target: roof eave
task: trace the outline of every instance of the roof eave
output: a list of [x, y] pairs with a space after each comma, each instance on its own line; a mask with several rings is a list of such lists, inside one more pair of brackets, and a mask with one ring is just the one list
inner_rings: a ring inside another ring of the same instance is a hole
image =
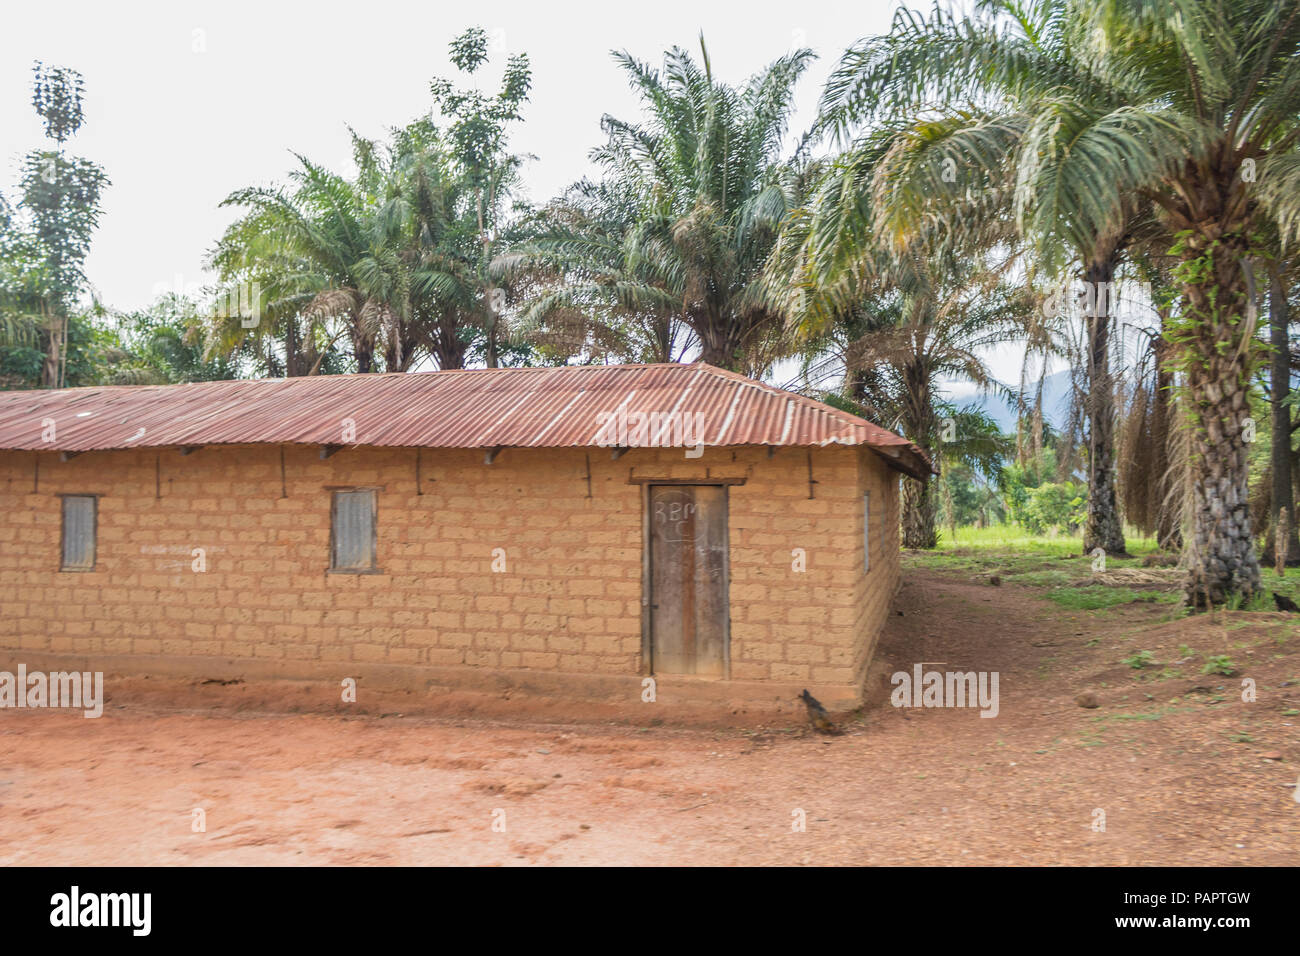
[[867, 445], [866, 447], [879, 456], [891, 468], [917, 480], [924, 482], [938, 473], [927, 457], [916, 446], [885, 446]]

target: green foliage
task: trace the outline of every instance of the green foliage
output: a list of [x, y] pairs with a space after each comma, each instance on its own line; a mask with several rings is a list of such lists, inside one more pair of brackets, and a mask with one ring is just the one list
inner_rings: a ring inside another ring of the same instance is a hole
[[1207, 658], [1207, 662], [1202, 669], [1201, 674], [1215, 674], [1232, 677], [1237, 671], [1237, 666], [1228, 655], [1215, 655]]
[[535, 237], [510, 250], [496, 263], [500, 275], [533, 275], [540, 283], [525, 303], [521, 333], [578, 331], [581, 345], [596, 348], [619, 337], [615, 326], [629, 320], [643, 328], [636, 336], [670, 358], [679, 327], [688, 329], [705, 362], [760, 375], [784, 350], [784, 310], [763, 276], [783, 221], [801, 202], [806, 184], [797, 165], [781, 156], [795, 85], [814, 56], [802, 49], [776, 60], [738, 88], [715, 79], [702, 38], [699, 61], [679, 47], [666, 53], [662, 71], [621, 52], [614, 55], [643, 103], [643, 116], [635, 122], [608, 116], [601, 122], [607, 141], [592, 152], [603, 173], [599, 185], [580, 184], [550, 211]]
[[[527, 101], [532, 82], [528, 54], [517, 54], [509, 57], [500, 89], [494, 97], [472, 89], [455, 89], [450, 78], [435, 78], [430, 85], [430, 91], [443, 116], [452, 120], [446, 131], [452, 154], [477, 186], [490, 187], [493, 175], [499, 173], [505, 159], [506, 128], [510, 123], [521, 119], [520, 107]], [[452, 63], [464, 74], [472, 75], [489, 60], [488, 37], [483, 29], [475, 27], [468, 30], [450, 42]]]
[[1236, 590], [1228, 594], [1223, 606], [1226, 610], [1237, 611], [1257, 612], [1274, 610], [1274, 603], [1268, 591], [1262, 588], [1248, 595]]
[[1151, 651], [1143, 650], [1121, 660], [1122, 663], [1136, 670], [1140, 670], [1151, 664], [1155, 656]]
[[83, 122], [82, 102], [84, 93], [84, 83], [81, 74], [74, 70], [64, 67], [47, 67], [39, 61], [34, 64], [33, 105], [42, 119], [47, 137], [61, 145], [79, 129]]
[[[106, 372], [110, 371], [115, 357], [116, 340], [113, 332], [103, 328], [92, 315], [74, 314], [66, 318], [66, 336], [63, 341], [62, 354], [63, 386], [70, 387], [103, 384]], [[0, 388], [13, 389], [39, 388], [43, 386], [47, 357], [44, 349], [17, 343], [16, 345], [0, 345]]]
[[1045, 425], [1042, 452], [1004, 466], [1002, 483], [1005, 493], [1009, 518], [1033, 536], [1050, 532], [1070, 534], [1077, 530], [1086, 518], [1087, 489], [1085, 485], [1070, 480], [1060, 481], [1051, 480], [1060, 470], [1056, 459], [1061, 438]]
[[1002, 494], [1005, 489], [1006, 471], [1004, 465], [1014, 443], [1001, 433], [997, 423], [981, 411], [974, 409], [957, 409], [945, 403], [937, 408], [942, 424], [940, 433], [942, 461], [942, 472], [940, 478], [940, 520], [951, 528], [964, 524], [988, 525], [1005, 521], [1006, 510]]
[[[267, 374], [301, 375], [333, 370], [404, 371], [426, 360], [441, 368], [460, 368], [477, 356], [491, 366], [501, 364], [500, 327], [513, 290], [500, 287], [488, 271], [497, 241], [512, 238], [512, 199], [522, 158], [506, 153], [508, 125], [518, 120], [531, 83], [526, 55], [511, 57], [500, 92], [491, 98], [475, 91], [455, 91], [449, 79], [432, 82], [434, 99], [450, 126], [442, 132], [426, 117], [395, 131], [385, 143], [352, 136], [357, 175], [351, 179], [302, 158], [286, 185], [238, 190], [225, 202], [247, 212], [227, 230], [211, 259], [226, 288], [257, 287], [262, 293], [262, 319], [250, 331], [238, 316], [218, 316], [208, 329], [209, 354], [230, 356], [242, 348], [257, 356], [257, 366]], [[452, 42], [452, 59], [464, 73], [473, 73], [488, 60], [487, 34], [474, 28]], [[526, 364], [535, 360], [529, 343], [513, 343], [504, 359], [507, 364]]]
[[1032, 534], [1040, 534], [1051, 529], [1068, 535], [1078, 528], [1086, 517], [1086, 488], [1073, 482], [1045, 483], [1027, 490], [1022, 504], [1013, 504], [1010, 510], [1014, 520]]
[[145, 310], [115, 315], [116, 351], [112, 363], [106, 370], [106, 384], [169, 384], [236, 378], [246, 354], [207, 356], [203, 343], [204, 318], [197, 303], [170, 293], [162, 297]]
[[942, 522], [950, 527], [975, 525], [981, 527], [1002, 523], [1006, 517], [1005, 503], [996, 486], [981, 479], [968, 464], [959, 461], [946, 466], [942, 478], [944, 493], [940, 501], [940, 516]]
[[7, 388], [33, 388], [38, 386], [45, 358], [44, 352], [29, 346], [0, 346], [0, 386]]
[[70, 315], [85, 287], [84, 262], [101, 213], [100, 195], [109, 182], [101, 167], [89, 160], [64, 155], [64, 143], [81, 128], [83, 85], [80, 73], [64, 67], [48, 68], [36, 62], [33, 103], [55, 148], [30, 150], [22, 160], [18, 202], [15, 208], [0, 196], [0, 346], [14, 350], [0, 357], [0, 366], [7, 382], [30, 383], [34, 351], [44, 356], [36, 382], [49, 386], [67, 384], [80, 377], [72, 357], [73, 339], [79, 334]]

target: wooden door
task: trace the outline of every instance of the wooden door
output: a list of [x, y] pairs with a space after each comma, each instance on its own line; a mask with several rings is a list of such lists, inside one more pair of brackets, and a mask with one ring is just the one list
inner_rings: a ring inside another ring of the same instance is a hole
[[649, 519], [650, 649], [652, 673], [690, 674], [727, 677], [729, 662], [729, 640], [727, 488], [719, 485], [651, 485], [648, 490]]

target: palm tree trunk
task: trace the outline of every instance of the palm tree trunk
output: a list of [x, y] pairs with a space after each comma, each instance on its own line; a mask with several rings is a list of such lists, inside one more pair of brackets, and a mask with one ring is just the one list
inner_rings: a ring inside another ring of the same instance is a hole
[[358, 372], [363, 373], [370, 373], [374, 367], [374, 349], [373, 340], [354, 330], [352, 336], [353, 350]]
[[1163, 335], [1170, 315], [1167, 307], [1160, 310], [1161, 334], [1153, 345], [1155, 368], [1155, 390], [1152, 413], [1152, 440], [1158, 443], [1155, 458], [1159, 463], [1156, 473], [1152, 477], [1156, 485], [1155, 513], [1157, 547], [1163, 551], [1177, 552], [1182, 550], [1181, 510], [1177, 505], [1174, 489], [1182, 480], [1173, 470], [1176, 466], [1171, 445], [1175, 438], [1174, 374], [1170, 366], [1170, 345]]
[[299, 331], [296, 319], [292, 317], [287, 321], [285, 344], [285, 365], [286, 377], [296, 377], [303, 374], [304, 364], [301, 359], [299, 337]]
[[1109, 342], [1113, 297], [1110, 291], [1115, 267], [1114, 259], [1090, 264], [1084, 273], [1092, 302], [1085, 315], [1088, 335], [1088, 377], [1087, 414], [1089, 425], [1088, 455], [1089, 465], [1087, 516], [1083, 536], [1083, 546], [1085, 553], [1101, 547], [1109, 555], [1122, 556], [1127, 554], [1116, 493], [1114, 384], [1110, 373]]
[[431, 350], [440, 370], [463, 369], [468, 345], [457, 336], [456, 313], [452, 311], [442, 315], [438, 324]]
[[1247, 336], [1254, 334], [1246, 317], [1252, 307], [1242, 266], [1250, 252], [1242, 223], [1231, 229], [1210, 221], [1208, 230], [1197, 229], [1182, 245], [1182, 287], [1185, 308], [1180, 337], [1186, 354], [1187, 384], [1192, 420], [1191, 451], [1193, 528], [1187, 546], [1188, 579], [1186, 586], [1188, 604], [1198, 608], [1218, 606], [1235, 594], [1248, 599], [1260, 590], [1261, 576], [1253, 539], [1249, 504], [1247, 445], [1244, 432], [1250, 413], [1248, 394], [1251, 366]]
[[[1271, 416], [1272, 434], [1271, 460], [1272, 490], [1270, 508], [1271, 524], [1274, 529], [1278, 528], [1280, 510], [1285, 508], [1288, 516], [1295, 516], [1291, 463], [1290, 435], [1291, 431], [1290, 409], [1286, 404], [1290, 390], [1289, 343], [1289, 306], [1278, 266], [1270, 269]], [[1291, 519], [1286, 548], [1286, 563], [1293, 563], [1300, 560], [1300, 540], [1296, 532], [1295, 521]]]
[[955, 503], [952, 491], [951, 480], [946, 472], [942, 480], [944, 496], [944, 504], [950, 537], [954, 541], [957, 527], [957, 518], [955, 510]]
[[658, 363], [669, 363], [673, 361], [672, 350], [672, 323], [670, 318], [666, 316], [653, 316], [648, 323], [654, 345], [654, 350], [653, 360]]
[[733, 365], [737, 364], [732, 350], [723, 345], [713, 346], [702, 344], [700, 361], [717, 367], [734, 371]]
[[910, 549], [934, 549], [937, 545], [936, 518], [936, 509], [937, 501], [930, 482], [924, 482], [908, 477], [903, 479], [902, 500], [902, 525], [903, 547]]
[[[904, 478], [902, 494], [902, 530], [904, 547], [916, 549], [934, 549], [938, 543], [936, 527], [937, 495], [932, 487], [933, 482]], [[919, 363], [907, 363], [902, 370], [905, 383], [904, 410], [904, 431], [922, 450], [928, 459], [935, 462], [938, 458], [931, 453], [931, 439], [935, 432], [934, 411], [928, 370]]]
[[[701, 350], [700, 360], [720, 368], [740, 372], [742, 332], [738, 318], [730, 316], [719, 310], [713, 310], [690, 323], [700, 340]], [[684, 317], [689, 322], [694, 317], [689, 312]]]

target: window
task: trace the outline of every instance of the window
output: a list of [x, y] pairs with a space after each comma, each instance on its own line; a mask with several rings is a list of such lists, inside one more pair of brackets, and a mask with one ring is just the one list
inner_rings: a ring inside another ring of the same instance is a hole
[[94, 495], [65, 495], [62, 499], [62, 522], [61, 571], [89, 571], [94, 569], [96, 560], [97, 502]]
[[865, 492], [863, 498], [863, 505], [864, 529], [863, 533], [864, 551], [864, 573], [869, 572], [870, 566], [870, 492]]
[[374, 489], [334, 491], [331, 524], [331, 571], [363, 573], [376, 571], [376, 493]]

